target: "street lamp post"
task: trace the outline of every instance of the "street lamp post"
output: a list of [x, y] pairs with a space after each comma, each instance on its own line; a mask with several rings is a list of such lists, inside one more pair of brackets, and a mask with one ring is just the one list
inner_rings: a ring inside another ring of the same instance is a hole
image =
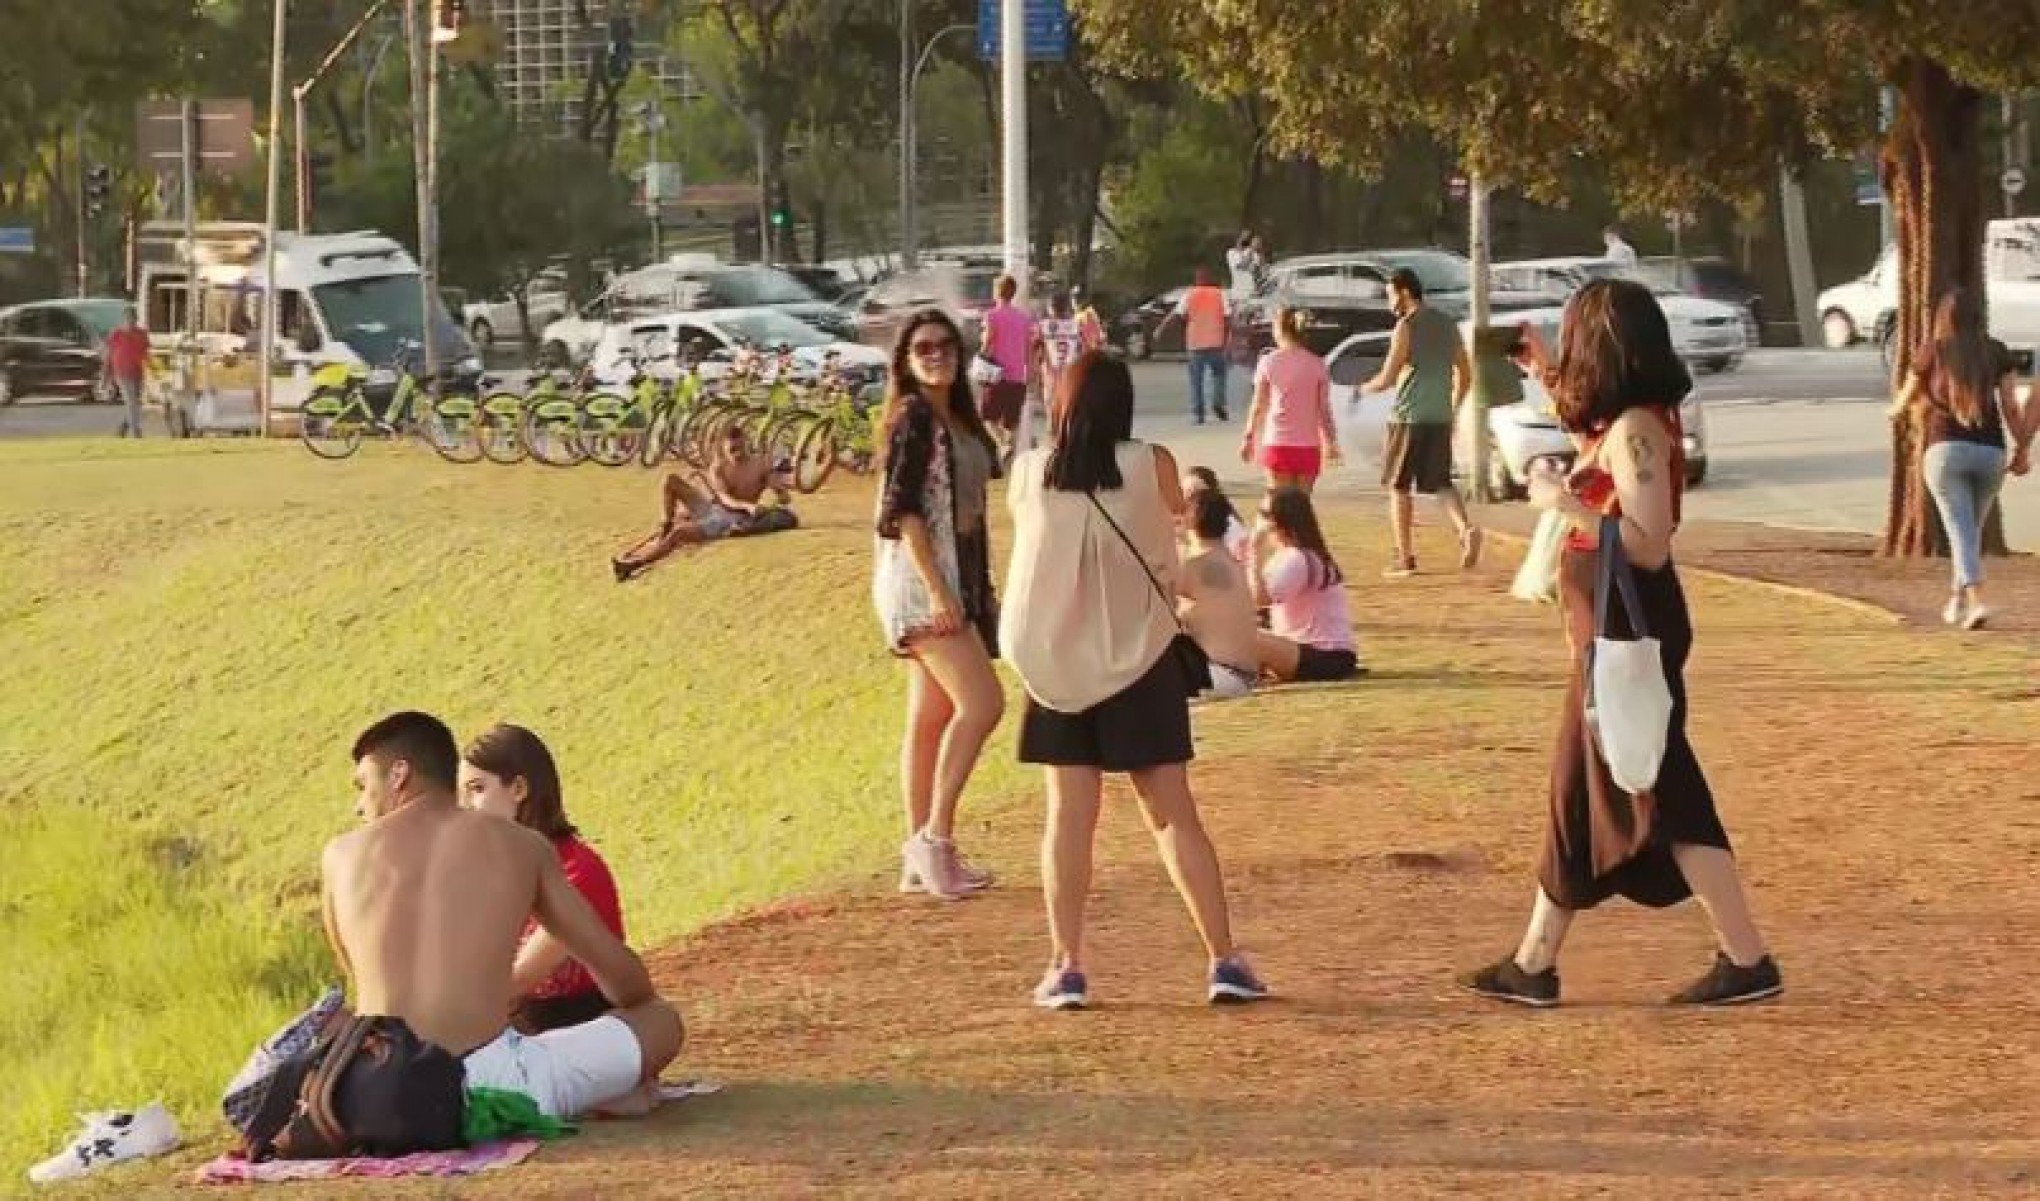
[[[924, 43], [910, 70], [903, 74], [902, 85], [900, 197], [902, 240], [902, 267], [909, 269], [916, 265], [918, 246], [918, 216], [916, 206], [917, 176], [917, 101], [918, 81], [939, 41], [952, 33], [973, 31], [975, 26], [959, 22], [940, 29]], [[902, 11], [903, 30], [902, 41], [903, 57], [910, 43], [905, 32], [906, 5], [903, 0]]]
[[[279, 304], [278, 291], [275, 286], [277, 229], [279, 221], [281, 179], [279, 150], [281, 115], [284, 88], [287, 0], [274, 0], [269, 112], [267, 116], [265, 221], [263, 245], [264, 266], [257, 382], [258, 428], [262, 437], [269, 436]], [[195, 277], [187, 275], [187, 301], [196, 296]]]

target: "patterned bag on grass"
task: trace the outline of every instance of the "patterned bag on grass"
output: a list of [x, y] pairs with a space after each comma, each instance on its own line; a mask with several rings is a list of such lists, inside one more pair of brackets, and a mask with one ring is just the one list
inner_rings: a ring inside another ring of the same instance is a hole
[[336, 985], [328, 988], [314, 1004], [258, 1046], [227, 1087], [222, 1099], [222, 1107], [227, 1120], [235, 1130], [245, 1134], [275, 1074], [285, 1062], [310, 1050], [330, 1020], [344, 1009], [344, 990]]

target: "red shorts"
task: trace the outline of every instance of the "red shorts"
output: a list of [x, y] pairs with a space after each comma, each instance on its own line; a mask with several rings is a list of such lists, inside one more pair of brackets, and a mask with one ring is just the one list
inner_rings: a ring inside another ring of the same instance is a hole
[[1320, 474], [1322, 466], [1322, 452], [1319, 446], [1265, 446], [1260, 449], [1258, 458], [1261, 466], [1273, 473], [1314, 478]]

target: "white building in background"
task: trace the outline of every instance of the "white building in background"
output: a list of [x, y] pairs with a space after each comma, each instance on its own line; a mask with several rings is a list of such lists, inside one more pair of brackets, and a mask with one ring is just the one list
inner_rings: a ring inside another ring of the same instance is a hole
[[698, 85], [681, 61], [669, 54], [633, 0], [489, 0], [481, 13], [496, 27], [502, 43], [496, 72], [502, 97], [519, 121], [563, 133], [577, 130], [591, 55], [607, 52], [612, 15], [634, 17], [634, 80], [643, 77], [654, 80], [667, 100], [692, 99], [700, 94]]

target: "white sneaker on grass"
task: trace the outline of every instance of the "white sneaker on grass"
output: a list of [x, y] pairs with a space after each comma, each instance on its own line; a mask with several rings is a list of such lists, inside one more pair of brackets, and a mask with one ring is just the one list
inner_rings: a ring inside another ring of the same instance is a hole
[[1954, 626], [1961, 624], [1964, 617], [1965, 607], [1963, 598], [1960, 593], [1952, 595], [1942, 612], [1942, 619], [1945, 625]]
[[40, 1184], [80, 1178], [111, 1164], [160, 1155], [176, 1148], [181, 1141], [175, 1120], [160, 1103], [153, 1103], [137, 1111], [111, 1111], [80, 1115], [84, 1127], [65, 1149], [28, 1170], [30, 1182]]

